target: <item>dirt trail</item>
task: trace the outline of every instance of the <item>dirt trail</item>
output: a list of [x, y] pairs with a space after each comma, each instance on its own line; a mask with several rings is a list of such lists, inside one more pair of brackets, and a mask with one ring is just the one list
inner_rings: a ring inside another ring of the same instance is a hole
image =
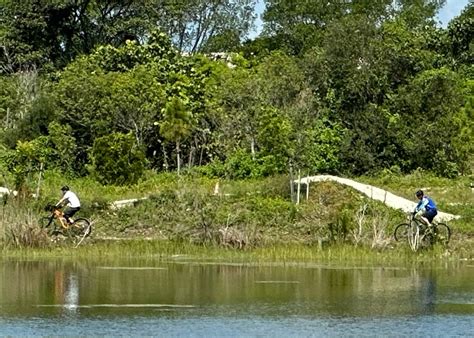
[[[369, 185], [360, 183], [349, 179], [328, 175], [319, 175], [317, 176], [313, 176], [302, 178], [300, 183], [305, 184], [309, 182], [331, 181], [335, 181], [345, 185], [350, 186], [371, 198], [377, 200], [384, 202], [388, 206], [396, 209], [400, 209], [406, 212], [410, 212], [414, 210], [417, 203], [395, 195], [385, 190]], [[436, 218], [439, 221], [448, 221], [461, 218], [459, 216], [438, 211]]]

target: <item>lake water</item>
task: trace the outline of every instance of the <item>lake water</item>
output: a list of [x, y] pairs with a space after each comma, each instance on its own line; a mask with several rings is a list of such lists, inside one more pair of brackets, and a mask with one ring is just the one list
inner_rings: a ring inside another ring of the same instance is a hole
[[58, 260], [32, 261], [0, 260], [0, 336], [7, 336], [117, 336], [252, 336], [474, 336], [474, 264], [467, 262], [435, 267], [362, 267], [352, 268], [313, 264], [279, 264], [265, 265], [213, 264], [204, 262], [139, 260], [115, 261], [85, 261], [70, 262]]

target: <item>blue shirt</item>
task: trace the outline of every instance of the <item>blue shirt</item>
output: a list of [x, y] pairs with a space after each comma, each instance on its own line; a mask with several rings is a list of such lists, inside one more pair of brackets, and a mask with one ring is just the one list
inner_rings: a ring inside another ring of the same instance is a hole
[[424, 197], [420, 200], [415, 208], [415, 212], [417, 212], [424, 208], [427, 211], [431, 210], [435, 210], [437, 209], [436, 205], [432, 199], [427, 196], [422, 196]]

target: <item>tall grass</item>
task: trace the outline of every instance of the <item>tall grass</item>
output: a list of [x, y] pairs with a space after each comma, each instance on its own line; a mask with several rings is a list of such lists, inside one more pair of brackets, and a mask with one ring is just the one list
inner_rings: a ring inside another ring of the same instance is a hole
[[3, 202], [0, 207], [0, 245], [6, 248], [31, 247], [44, 247], [48, 246], [49, 240], [45, 232], [40, 229], [38, 225], [39, 215], [34, 209], [21, 201], [12, 199], [4, 196]]
[[22, 248], [11, 249], [3, 252], [3, 257], [26, 258], [39, 258], [43, 259], [50, 258], [96, 260], [137, 259], [149, 259], [161, 261], [180, 262], [199, 262], [203, 264], [237, 263], [242, 264], [336, 264], [340, 266], [363, 266], [367, 265], [394, 266], [417, 264], [437, 264], [449, 262], [457, 262], [466, 256], [456, 254], [448, 254], [444, 248], [438, 247], [428, 250], [414, 253], [406, 246], [392, 247], [383, 251], [375, 251], [367, 247], [358, 247], [351, 245], [341, 244], [324, 247], [301, 245], [278, 245], [242, 250], [235, 250], [214, 246], [204, 246], [181, 242], [159, 241], [129, 240], [116, 242], [104, 241], [97, 241], [82, 247], [74, 248], [63, 246], [54, 247], [47, 250], [35, 248], [26, 249]]

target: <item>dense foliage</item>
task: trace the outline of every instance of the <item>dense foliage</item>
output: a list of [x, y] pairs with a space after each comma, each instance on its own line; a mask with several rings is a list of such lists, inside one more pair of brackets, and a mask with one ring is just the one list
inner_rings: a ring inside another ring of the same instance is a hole
[[92, 172], [102, 183], [127, 184], [137, 181], [146, 166], [156, 171], [197, 168], [206, 175], [245, 178], [292, 172], [364, 174], [386, 170], [409, 172], [421, 168], [448, 177], [471, 173], [474, 148], [474, 43], [474, 6], [472, 2], [445, 28], [436, 27], [434, 18], [444, 0], [355, 1], [298, 1], [266, 0], [263, 34], [251, 41], [241, 42], [252, 26], [254, 0], [200, 1], [26, 1], [0, 0], [0, 150], [1, 166], [10, 172], [3, 179], [20, 186], [44, 170], [57, 169], [72, 176], [84, 176]]

